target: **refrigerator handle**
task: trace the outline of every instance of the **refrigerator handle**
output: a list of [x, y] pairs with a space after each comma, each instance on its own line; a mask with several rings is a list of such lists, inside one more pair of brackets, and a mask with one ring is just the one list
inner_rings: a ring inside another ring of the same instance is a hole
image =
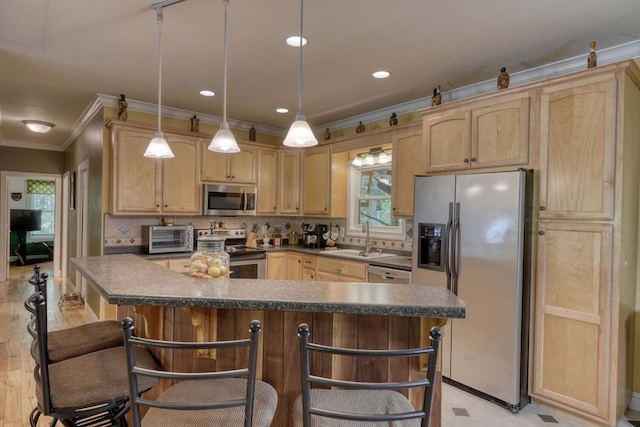
[[458, 250], [459, 231], [460, 225], [460, 203], [456, 203], [453, 224], [452, 228], [451, 245], [452, 245], [451, 252], [451, 261], [450, 259], [453, 292], [457, 295], [458, 291]]
[[445, 269], [445, 273], [447, 277], [447, 288], [449, 291], [453, 291], [452, 284], [452, 275], [449, 262], [450, 257], [449, 253], [451, 246], [450, 238], [451, 234], [451, 230], [453, 223], [453, 204], [451, 201], [449, 204], [449, 214], [444, 236], [443, 243], [445, 246], [443, 253], [444, 253], [444, 258], [442, 261], [444, 264]]

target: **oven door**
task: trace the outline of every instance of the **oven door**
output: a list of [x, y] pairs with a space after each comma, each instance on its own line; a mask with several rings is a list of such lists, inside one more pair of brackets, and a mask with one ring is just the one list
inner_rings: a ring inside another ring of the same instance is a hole
[[261, 257], [257, 257], [253, 256], [249, 257], [230, 257], [230, 267], [231, 273], [230, 278], [257, 279], [266, 279], [266, 261], [263, 253]]

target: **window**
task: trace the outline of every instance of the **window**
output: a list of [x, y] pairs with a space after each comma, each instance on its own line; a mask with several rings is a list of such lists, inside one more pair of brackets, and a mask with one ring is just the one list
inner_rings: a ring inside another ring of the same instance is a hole
[[46, 241], [54, 239], [55, 215], [55, 181], [33, 180], [27, 180], [27, 190], [28, 196], [27, 200], [28, 208], [42, 211], [41, 224], [41, 229], [36, 231], [29, 232], [28, 237], [28, 241]]
[[371, 236], [381, 238], [404, 239], [405, 225], [403, 219], [392, 218], [392, 203], [391, 198], [392, 184], [392, 171], [390, 163], [376, 166], [350, 167], [350, 174], [348, 224], [348, 234], [357, 236], [364, 235], [363, 228], [365, 221], [369, 220]]

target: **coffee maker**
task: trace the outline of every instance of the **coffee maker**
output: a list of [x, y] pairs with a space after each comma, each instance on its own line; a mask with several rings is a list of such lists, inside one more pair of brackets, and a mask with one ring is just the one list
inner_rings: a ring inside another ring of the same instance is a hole
[[324, 249], [327, 245], [327, 241], [330, 237], [329, 232], [330, 232], [329, 227], [325, 224], [316, 224], [314, 232], [316, 233], [317, 237], [317, 244], [316, 248]]

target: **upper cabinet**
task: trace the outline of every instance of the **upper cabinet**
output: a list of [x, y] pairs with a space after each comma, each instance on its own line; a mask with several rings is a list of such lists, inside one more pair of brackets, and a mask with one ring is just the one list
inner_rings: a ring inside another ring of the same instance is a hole
[[175, 156], [171, 159], [154, 159], [143, 157], [149, 142], [154, 137], [155, 129], [143, 126], [116, 122], [108, 122], [111, 133], [111, 160], [110, 213], [115, 215], [148, 214], [197, 214], [201, 212], [200, 197], [200, 173], [198, 160], [202, 138], [183, 135], [178, 132], [164, 131], [165, 136]]
[[414, 127], [394, 132], [392, 136], [392, 213], [394, 217], [413, 217], [414, 199], [414, 181], [415, 175], [420, 175], [425, 173], [425, 149], [422, 137], [422, 129], [419, 127]]
[[279, 192], [278, 197], [279, 201], [278, 208], [278, 213], [288, 215], [300, 215], [300, 203], [301, 151], [292, 149], [279, 150]]
[[259, 148], [257, 153], [258, 163], [258, 173], [257, 186], [258, 190], [257, 197], [257, 214], [273, 215], [277, 214], [278, 179], [278, 154], [277, 149]]
[[206, 146], [203, 147], [202, 164], [202, 181], [207, 182], [230, 182], [242, 184], [256, 184], [257, 157], [255, 148], [250, 146], [240, 145], [240, 151], [236, 153], [230, 153], [228, 154], [209, 151]]
[[426, 109], [423, 113], [423, 135], [426, 153], [426, 172], [449, 171], [526, 164], [528, 160], [529, 132], [529, 96], [527, 92], [498, 96], [490, 100], [448, 110], [439, 108], [439, 112], [433, 113]]
[[616, 78], [604, 75], [600, 81], [585, 81], [545, 87], [542, 93], [540, 134], [541, 139], [540, 152], [541, 171], [540, 178], [540, 218], [593, 219], [613, 220], [615, 159], [616, 117]]
[[329, 215], [330, 199], [331, 173], [331, 149], [327, 146], [322, 147], [315, 147], [304, 151], [302, 155], [302, 181], [303, 185], [302, 196], [302, 211], [303, 215], [322, 216]]

